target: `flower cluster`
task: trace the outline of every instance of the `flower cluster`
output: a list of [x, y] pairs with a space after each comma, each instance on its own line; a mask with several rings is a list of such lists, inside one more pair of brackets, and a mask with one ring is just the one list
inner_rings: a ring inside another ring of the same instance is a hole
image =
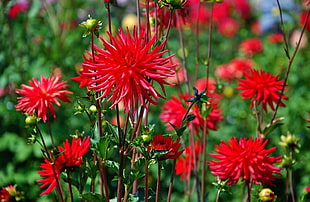
[[[165, 102], [161, 112], [160, 117], [163, 121], [167, 123], [167, 130], [171, 130], [174, 128], [170, 125], [172, 124], [179, 128], [183, 125], [182, 120], [186, 114], [187, 110], [186, 105], [182, 104], [186, 102], [189, 103], [188, 100], [190, 97], [186, 95], [179, 95], [180, 99], [174, 96], [171, 97], [171, 99]], [[211, 100], [208, 100], [212, 103], [206, 107], [211, 107], [211, 109], [209, 115], [205, 118], [201, 115], [199, 107], [196, 105], [191, 109], [190, 113], [195, 117], [193, 121], [190, 122], [192, 123], [187, 123], [188, 126], [196, 132], [200, 129], [202, 130], [204, 126], [204, 124], [205, 120], [207, 124], [207, 128], [211, 130], [217, 130], [217, 126], [219, 122], [223, 119], [221, 112], [221, 109], [218, 108], [217, 103]]]

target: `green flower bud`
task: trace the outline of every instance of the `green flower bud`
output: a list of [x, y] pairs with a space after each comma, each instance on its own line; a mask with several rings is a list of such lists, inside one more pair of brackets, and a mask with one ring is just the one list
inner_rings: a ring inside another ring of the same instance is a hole
[[277, 197], [272, 190], [268, 188], [265, 188], [261, 190], [259, 194], [259, 197], [260, 201], [267, 202], [273, 202], [275, 201]]
[[26, 125], [30, 126], [34, 126], [37, 122], [37, 117], [33, 116], [27, 116], [25, 120]]
[[158, 2], [161, 8], [162, 7], [167, 7], [172, 10], [177, 9], [182, 9], [184, 4], [186, 3], [186, 0], [159, 0]]
[[288, 157], [284, 157], [281, 162], [281, 165], [279, 165], [283, 168], [290, 168], [295, 164], [295, 160], [292, 159]]
[[150, 135], [141, 135], [141, 137], [143, 141], [143, 143], [149, 144], [150, 143], [152, 139]]
[[97, 111], [97, 107], [94, 105], [92, 105], [89, 107], [89, 111], [92, 113], [96, 113]]
[[299, 138], [298, 138], [294, 135], [293, 135], [288, 132], [286, 136], [282, 135], [281, 138], [281, 140], [279, 144], [285, 148], [296, 152], [297, 153], [298, 153], [301, 146], [300, 146], [299, 142]]

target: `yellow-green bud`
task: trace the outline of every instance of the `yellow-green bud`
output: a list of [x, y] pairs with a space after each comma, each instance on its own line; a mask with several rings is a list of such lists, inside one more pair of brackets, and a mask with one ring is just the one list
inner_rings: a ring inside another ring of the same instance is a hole
[[25, 120], [26, 125], [31, 125], [32, 126], [36, 124], [37, 122], [37, 117], [33, 116], [27, 116]]
[[99, 22], [95, 19], [90, 18], [92, 19], [87, 19], [84, 25], [85, 25], [86, 28], [90, 30], [93, 30], [97, 28], [98, 23]]
[[89, 107], [89, 111], [92, 113], [96, 113], [97, 111], [97, 107], [94, 105], [92, 105]]
[[264, 202], [273, 202], [275, 201], [277, 197], [272, 190], [268, 188], [265, 188], [261, 190], [259, 194], [259, 199]]
[[148, 143], [147, 144], [151, 142], [152, 139], [150, 135], [141, 135], [141, 137], [144, 143]]
[[299, 142], [299, 138], [298, 138], [294, 135], [293, 135], [288, 132], [286, 136], [282, 135], [281, 138], [281, 140], [279, 144], [287, 149], [293, 150], [297, 153], [298, 153], [301, 146], [300, 146]]
[[288, 157], [284, 157], [281, 162], [281, 167], [284, 168], [290, 168], [295, 164], [295, 160], [292, 160], [292, 159]]

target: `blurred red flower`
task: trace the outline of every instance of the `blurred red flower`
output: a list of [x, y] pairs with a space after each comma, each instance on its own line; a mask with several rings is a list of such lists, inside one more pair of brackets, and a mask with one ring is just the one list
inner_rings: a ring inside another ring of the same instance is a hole
[[21, 85], [22, 89], [17, 89], [15, 92], [25, 97], [18, 97], [18, 104], [15, 106], [18, 111], [23, 111], [31, 115], [37, 114], [35, 115], [40, 118], [45, 122], [46, 122], [49, 110], [55, 119], [56, 117], [55, 110], [53, 104], [60, 106], [59, 100], [66, 102], [70, 102], [68, 95], [73, 93], [65, 89], [69, 86], [64, 82], [60, 81], [60, 77], [53, 76], [49, 78], [42, 76], [40, 82], [35, 78], [29, 82], [30, 86], [25, 85], [23, 84]]
[[8, 10], [8, 14], [9, 18], [14, 19], [18, 16], [19, 13], [26, 12], [28, 9], [28, 3], [26, 2], [19, 2], [10, 7], [9, 12]]
[[199, 93], [207, 89], [207, 95], [210, 97], [212, 97], [212, 100], [217, 103], [222, 99], [222, 95], [219, 93], [218, 92], [217, 82], [212, 78], [208, 78], [208, 86], [207, 83], [207, 79], [205, 78], [201, 78], [196, 81], [195, 86]]
[[261, 138], [250, 139], [242, 138], [238, 141], [236, 137], [232, 137], [227, 143], [223, 140], [219, 145], [215, 145], [216, 149], [214, 152], [218, 154], [208, 154], [219, 161], [212, 160], [208, 162], [212, 174], [219, 176], [221, 180], [228, 180], [228, 184], [236, 184], [240, 178], [245, 181], [250, 182], [250, 180], [257, 184], [261, 183], [266, 184], [275, 185], [271, 182], [278, 178], [278, 177], [273, 174], [280, 175], [280, 169], [272, 164], [280, 162], [281, 156], [277, 157], [270, 157], [269, 155], [276, 150], [276, 147], [265, 149], [268, 141]]
[[0, 191], [0, 201], [3, 202], [10, 202], [10, 199], [11, 197], [7, 189], [6, 188], [2, 188]]
[[[149, 41], [142, 30], [139, 36], [137, 29], [133, 29], [132, 35], [127, 29], [127, 33], [123, 32], [120, 28], [115, 37], [108, 33], [111, 43], [101, 37], [100, 38], [105, 49], [95, 46], [95, 64], [92, 60], [85, 58], [83, 65], [83, 69], [80, 71], [81, 75], [73, 80], [79, 81], [88, 87], [89, 90], [95, 90], [101, 94], [98, 98], [108, 97], [107, 101], [112, 101], [112, 108], [123, 100], [125, 111], [137, 110], [139, 103], [146, 108], [146, 102], [156, 104], [159, 97], [164, 97], [154, 88], [153, 83], [158, 83], [165, 94], [164, 84], [168, 84], [165, 79], [175, 75], [174, 69], [175, 65], [166, 65], [172, 56], [162, 57], [169, 50], [163, 50], [165, 41], [157, 46], [156, 38], [155, 34]], [[89, 58], [92, 58], [91, 53], [87, 52]]]
[[267, 39], [269, 43], [279, 43], [283, 42], [283, 34], [281, 33], [276, 33], [269, 35]]
[[250, 57], [254, 55], [262, 52], [263, 50], [263, 45], [260, 39], [258, 38], [251, 38], [243, 40], [241, 44], [240, 45], [240, 49], [242, 53], [246, 56]]
[[48, 187], [45, 191], [40, 194], [41, 195], [49, 194], [56, 186], [59, 179], [60, 181], [60, 176], [61, 172], [65, 171], [65, 169], [79, 165], [83, 163], [82, 157], [87, 153], [90, 147], [90, 136], [82, 139], [73, 137], [71, 145], [67, 139], [63, 144], [63, 147], [59, 146], [57, 148], [60, 155], [50, 160], [44, 158], [44, 163], [41, 163], [40, 168], [44, 169], [37, 172], [39, 175], [45, 179], [38, 180], [36, 181], [40, 183], [44, 183], [39, 187], [41, 188]]
[[[251, 74], [245, 73], [245, 79], [239, 79], [238, 88], [235, 88], [243, 91], [238, 94], [242, 95], [242, 99], [247, 99], [251, 98], [252, 105], [251, 103], [251, 109], [254, 105], [256, 101], [258, 105], [262, 103], [263, 110], [267, 111], [267, 103], [273, 111], [275, 109], [273, 103], [277, 104], [280, 97], [280, 92], [282, 88], [284, 81], [282, 80], [278, 80], [279, 75], [274, 76], [270, 73], [262, 70], [258, 71], [256, 70], [252, 70]], [[279, 104], [279, 106], [285, 107], [285, 104], [281, 101]], [[282, 99], [288, 99], [288, 97], [282, 95]], [[288, 89], [283, 89], [286, 90]]]
[[[165, 102], [161, 112], [160, 117], [163, 121], [168, 123], [167, 126], [167, 130], [173, 130], [173, 127], [169, 124], [172, 124], [179, 128], [181, 127], [182, 121], [183, 118], [186, 113], [187, 109], [188, 108], [182, 104], [185, 103], [190, 104], [187, 101], [190, 97], [186, 95], [180, 95], [180, 99], [177, 98], [173, 96], [172, 95], [171, 99]], [[211, 130], [217, 130], [218, 121], [219, 123], [223, 118], [221, 113], [221, 109], [218, 109], [217, 103], [210, 99], [211, 104], [206, 107], [211, 107], [211, 111], [207, 117], [208, 118], [205, 118], [201, 115], [199, 107], [196, 105], [191, 109], [190, 114], [191, 114], [196, 117], [192, 121], [187, 123], [188, 127], [196, 132], [200, 129], [202, 130], [204, 126], [204, 122], [207, 121], [207, 128]]]
[[[303, 26], [306, 21], [307, 11], [303, 11], [305, 12], [301, 12], [300, 17], [300, 25]], [[310, 30], [310, 19], [309, 19], [306, 24], [306, 28], [309, 32]]]
[[236, 58], [232, 60], [231, 60], [229, 64], [224, 64], [217, 67], [215, 71], [215, 75], [219, 78], [229, 82], [237, 78], [241, 78], [244, 74], [250, 72], [254, 65], [253, 61], [251, 59], [243, 58]]
[[165, 138], [162, 134], [157, 134], [159, 135], [154, 136], [149, 147], [149, 149], [155, 150], [158, 151], [168, 151], [168, 153], [162, 155], [157, 158], [161, 160], [168, 159], [175, 159], [179, 157], [183, 151], [184, 150], [178, 151], [181, 145], [180, 140], [180, 138], [179, 138], [175, 141], [169, 136]]
[[181, 180], [188, 180], [190, 179], [190, 175], [193, 169], [197, 166], [202, 149], [199, 141], [196, 142], [196, 143], [185, 148], [184, 152], [185, 156], [183, 157], [178, 158], [177, 162], [176, 160], [175, 172], [176, 170], [176, 175], [181, 175], [180, 181]]
[[233, 19], [233, 18], [228, 17], [221, 20], [217, 27], [219, 33], [226, 37], [233, 38], [239, 30], [239, 23], [238, 21]]

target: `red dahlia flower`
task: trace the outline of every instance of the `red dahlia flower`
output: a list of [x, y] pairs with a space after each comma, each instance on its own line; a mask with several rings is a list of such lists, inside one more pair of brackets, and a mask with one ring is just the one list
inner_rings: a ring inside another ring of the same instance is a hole
[[[182, 123], [183, 118], [186, 113], [187, 109], [183, 104], [187, 100], [189, 99], [189, 96], [180, 95], [181, 100], [177, 98], [173, 96], [172, 95], [171, 99], [165, 102], [161, 112], [160, 117], [163, 121], [168, 123], [167, 125], [167, 129], [169, 130], [173, 130], [173, 127], [169, 124], [172, 124], [180, 128]], [[204, 126], [204, 121], [207, 121], [207, 128], [213, 130], [217, 130], [217, 126], [218, 122], [222, 120], [223, 118], [221, 114], [221, 109], [218, 109], [217, 103], [212, 100], [208, 100], [212, 103], [212, 108], [207, 118], [205, 118], [200, 114], [200, 110], [198, 106], [196, 105], [191, 109], [190, 113], [195, 116], [195, 119], [189, 123], [188, 124], [189, 127], [192, 126], [191, 130], [192, 129], [196, 132], [200, 129], [202, 130]]]
[[40, 194], [41, 195], [49, 194], [56, 186], [59, 179], [60, 181], [60, 174], [67, 168], [76, 166], [82, 164], [82, 157], [88, 152], [90, 145], [90, 136], [82, 140], [79, 138], [73, 138], [71, 144], [66, 140], [63, 144], [64, 147], [58, 146], [58, 150], [61, 154], [51, 161], [45, 158], [43, 164], [42, 162], [40, 168], [44, 169], [37, 172], [42, 177], [45, 179], [38, 180], [39, 183], [43, 183], [40, 188], [48, 187], [45, 191]]
[[181, 145], [179, 137], [176, 142], [169, 136], [165, 138], [162, 134], [157, 134], [159, 135], [154, 136], [150, 145], [149, 148], [158, 151], [167, 151], [169, 152], [165, 154], [158, 157], [158, 159], [162, 160], [167, 159], [175, 159], [179, 157], [183, 151], [184, 150], [178, 151]]
[[18, 104], [15, 106], [18, 111], [24, 111], [32, 116], [36, 112], [37, 117], [41, 118], [45, 123], [48, 118], [48, 112], [49, 110], [55, 119], [56, 117], [55, 110], [53, 104], [60, 106], [59, 100], [66, 102], [70, 102], [68, 95], [73, 93], [65, 89], [68, 87], [65, 82], [61, 82], [59, 77], [51, 76], [53, 77], [47, 78], [41, 75], [41, 80], [39, 81], [35, 78], [31, 81], [29, 81], [30, 86], [25, 85], [21, 85], [22, 89], [17, 89], [15, 92], [25, 97], [18, 97]]
[[[100, 38], [105, 49], [95, 46], [95, 62], [89, 59], [85, 59], [83, 63], [83, 70], [80, 71], [81, 75], [73, 79], [82, 82], [91, 90], [95, 90], [100, 93], [99, 98], [108, 97], [108, 101], [112, 101], [112, 108], [123, 100], [125, 111], [138, 108], [140, 104], [146, 107], [146, 101], [156, 104], [159, 97], [164, 97], [154, 88], [153, 83], [158, 83], [165, 94], [164, 84], [168, 84], [165, 79], [174, 75], [174, 69], [175, 65], [166, 65], [172, 56], [162, 57], [168, 50], [162, 50], [166, 44], [164, 42], [157, 46], [156, 35], [147, 41], [146, 33], [142, 31], [140, 36], [135, 28], [132, 34], [123, 32], [120, 28], [115, 37], [108, 33], [111, 43], [101, 37]], [[87, 52], [88, 56], [91, 58], [91, 53]]]
[[[251, 107], [253, 107], [256, 101], [258, 104], [262, 103], [262, 106], [265, 111], [267, 111], [267, 104], [272, 108], [270, 109], [275, 110], [273, 103], [277, 103], [280, 97], [280, 92], [282, 88], [282, 86], [284, 82], [283, 80], [278, 80], [278, 74], [277, 76], [273, 76], [272, 74], [268, 72], [264, 72], [263, 70], [258, 71], [256, 70], [252, 70], [252, 74], [245, 73], [245, 75], [246, 79], [239, 79], [238, 90], [242, 90], [243, 91], [238, 94], [242, 95], [242, 99], [247, 99], [252, 98], [251, 101], [252, 102]], [[285, 107], [284, 103], [281, 101], [279, 105]], [[282, 96], [283, 99], [287, 99], [289, 98], [283, 95]]]
[[244, 40], [240, 45], [240, 49], [242, 53], [246, 56], [250, 57], [254, 55], [262, 52], [263, 50], [263, 45], [260, 39], [258, 38], [251, 38]]
[[219, 77], [219, 78], [229, 82], [237, 78], [241, 78], [246, 72], [250, 72], [252, 68], [254, 65], [252, 60], [245, 58], [236, 58], [232, 60], [231, 60], [229, 64], [225, 64], [218, 66], [215, 72], [216, 76]]
[[268, 141], [261, 138], [250, 139], [242, 138], [238, 141], [236, 137], [232, 137], [228, 142], [222, 141], [221, 144], [215, 146], [217, 150], [215, 150], [216, 154], [209, 154], [214, 158], [218, 160], [218, 161], [211, 160], [208, 164], [210, 167], [211, 173], [220, 177], [221, 180], [228, 180], [228, 184], [234, 184], [238, 182], [239, 178], [243, 180], [248, 182], [252, 179], [254, 183], [258, 184], [260, 183], [272, 185], [274, 184], [271, 182], [278, 178], [274, 174], [280, 175], [281, 168], [275, 167], [273, 164], [280, 162], [282, 157], [270, 157], [269, 155], [276, 150], [276, 147], [265, 149], [265, 147]]

